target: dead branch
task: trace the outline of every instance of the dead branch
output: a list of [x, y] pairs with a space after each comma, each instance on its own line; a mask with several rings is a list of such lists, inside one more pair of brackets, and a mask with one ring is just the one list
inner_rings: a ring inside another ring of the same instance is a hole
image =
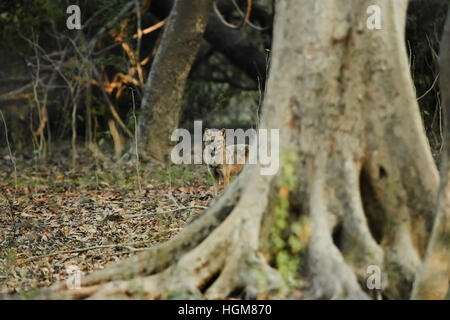
[[124, 218], [128, 218], [127, 219], [139, 217], [148, 216], [159, 214], [164, 214], [171, 213], [183, 210], [194, 209], [208, 209], [208, 207], [202, 206], [189, 206], [187, 207], [181, 207], [174, 209], [162, 212], [156, 213], [158, 212], [153, 212], [141, 214], [127, 215], [124, 216]]
[[53, 253], [47, 254], [31, 257], [25, 260], [24, 262], [27, 262], [42, 258], [50, 257], [52, 256], [64, 254], [77, 253], [93, 250], [98, 249], [110, 248], [123, 247], [129, 248], [130, 246], [135, 245], [144, 244], [148, 242], [144, 241], [139, 241], [141, 242], [137, 242], [120, 244], [100, 245], [83, 248], [70, 250], [60, 251], [55, 252]]
[[138, 33], [134, 34], [133, 37], [133, 38], [137, 38], [150, 33], [164, 26], [166, 23], [168, 19], [169, 18], [165, 18], [165, 19], [143, 30], [141, 30], [139, 29]]
[[[25, 99], [29, 98], [29, 94], [25, 94], [24, 92], [32, 88], [34, 83], [33, 81], [21, 87], [0, 95], [0, 102], [3, 102], [8, 100], [12, 100]], [[47, 79], [49, 77], [47, 76], [41, 78], [43, 81]]]
[[82, 60], [89, 64], [92, 69], [94, 76], [96, 79], [100, 89], [107, 103], [112, 115], [122, 128], [129, 137], [133, 138], [133, 134], [131, 132], [126, 126], [120, 117], [114, 106], [109, 98], [102, 81], [100, 75], [95, 66], [86, 56], [82, 54], [78, 47], [72, 39], [68, 38], [68, 39], [71, 43]]
[[111, 20], [108, 24], [100, 29], [97, 33], [89, 42], [87, 46], [88, 51], [90, 51], [94, 48], [96, 44], [103, 36], [109, 28], [117, 24], [120, 19], [134, 6], [134, 3], [135, 2], [131, 1], [126, 4], [118, 14], [118, 15]]
[[221, 14], [219, 9], [218, 9], [216, 0], [214, 0], [213, 3], [214, 12], [215, 12], [217, 16], [223, 24], [230, 28], [234, 29], [238, 29], [242, 27], [247, 23], [248, 23], [251, 12], [252, 4], [252, 0], [247, 0], [247, 9], [245, 15], [240, 23], [235, 25], [230, 23], [226, 21], [222, 14]]
[[[270, 27], [270, 26], [261, 27], [256, 25], [249, 20], [251, 19], [248, 19], [247, 24], [252, 28], [258, 31], [265, 31], [271, 28]], [[246, 13], [244, 13], [236, 2], [236, 0], [231, 0], [234, 6], [240, 15], [245, 19]]]

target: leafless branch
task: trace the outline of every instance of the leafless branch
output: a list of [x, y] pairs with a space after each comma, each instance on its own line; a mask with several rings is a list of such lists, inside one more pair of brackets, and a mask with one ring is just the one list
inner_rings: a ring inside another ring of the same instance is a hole
[[234, 29], [238, 29], [242, 27], [247, 23], [248, 23], [251, 12], [252, 4], [252, 0], [247, 0], [247, 9], [242, 21], [238, 24], [235, 25], [226, 21], [217, 6], [217, 1], [215, 0], [213, 2], [214, 13], [215, 12], [217, 16], [223, 24], [230, 28]]

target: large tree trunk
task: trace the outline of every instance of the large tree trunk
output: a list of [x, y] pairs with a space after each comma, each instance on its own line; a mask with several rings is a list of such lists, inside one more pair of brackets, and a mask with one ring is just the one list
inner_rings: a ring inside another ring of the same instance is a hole
[[[278, 5], [274, 38], [273, 61], [266, 110], [277, 107], [278, 124], [290, 124], [283, 132], [281, 141], [289, 141], [283, 149], [295, 154], [285, 158], [300, 159], [290, 166], [295, 168], [298, 183], [289, 192], [290, 203], [295, 204], [292, 210], [310, 217], [313, 229], [307, 250], [307, 263], [314, 295], [324, 297], [363, 297], [366, 274], [367, 265], [377, 265], [381, 269], [385, 296], [408, 298], [415, 274], [418, 270], [432, 224], [438, 177], [424, 133], [409, 72], [404, 43], [404, 26], [407, 1], [324, 1], [301, 1], [302, 5], [282, 4]], [[381, 6], [382, 30], [367, 30], [366, 25], [366, 8], [373, 4]], [[335, 230], [338, 240], [334, 241], [332, 235]], [[284, 59], [277, 59], [277, 54]]]
[[412, 293], [412, 299], [443, 299], [449, 290], [450, 264], [450, 185], [449, 181], [450, 175], [449, 161], [450, 155], [450, 149], [449, 145], [450, 141], [450, 5], [440, 47], [440, 87], [444, 120], [445, 135], [444, 146], [444, 151], [441, 157], [441, 179], [436, 217], [430, 241], [427, 250], [423, 267], [414, 284], [414, 289]]
[[[272, 62], [260, 128], [280, 129], [280, 170], [277, 176], [260, 175], [260, 165], [247, 166], [242, 174], [208, 210], [172, 240], [141, 255], [90, 275], [83, 279], [81, 290], [66, 290], [63, 283], [50, 293], [50, 297], [87, 297], [96, 298], [132, 296], [136, 293], [147, 298], [166, 298], [190, 295], [217, 298], [244, 292], [246, 297], [261, 297], [285, 286], [280, 273], [289, 276], [289, 271], [301, 270], [308, 281], [306, 296], [325, 298], [366, 298], [383, 295], [389, 298], [408, 298], [414, 278], [420, 267], [434, 219], [433, 210], [437, 199], [438, 175], [423, 129], [409, 71], [404, 42], [404, 28], [407, 0], [298, 0], [277, 2], [272, 53]], [[366, 25], [366, 8], [374, 3], [382, 9], [382, 30], [367, 30]], [[376, 265], [381, 269], [382, 288], [375, 293], [366, 287], [368, 265]]]
[[160, 160], [165, 160], [170, 151], [170, 137], [173, 131], [178, 125], [182, 99], [186, 80], [199, 48], [212, 8], [212, 0], [200, 0], [196, 1], [184, 0], [177, 0], [172, 9], [162, 37], [161, 43], [149, 74], [141, 105], [141, 111], [138, 124], [138, 139], [142, 154]]

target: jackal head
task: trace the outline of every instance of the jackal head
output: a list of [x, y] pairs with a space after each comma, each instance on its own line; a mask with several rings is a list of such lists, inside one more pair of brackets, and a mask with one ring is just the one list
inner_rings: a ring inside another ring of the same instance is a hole
[[223, 164], [225, 159], [225, 147], [226, 143], [225, 136], [225, 130], [224, 128], [220, 130], [216, 129], [206, 129], [204, 135], [204, 156], [206, 164], [212, 167], [217, 167]]

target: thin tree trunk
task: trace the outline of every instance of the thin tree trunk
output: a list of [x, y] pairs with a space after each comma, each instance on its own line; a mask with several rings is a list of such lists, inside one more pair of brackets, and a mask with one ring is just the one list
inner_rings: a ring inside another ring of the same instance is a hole
[[212, 0], [200, 0], [196, 1], [184, 0], [177, 0], [172, 9], [159, 47], [148, 78], [143, 96], [138, 123], [138, 139], [142, 154], [164, 161], [170, 150], [170, 137], [173, 131], [178, 125], [182, 99], [186, 80], [196, 55], [212, 9]]

